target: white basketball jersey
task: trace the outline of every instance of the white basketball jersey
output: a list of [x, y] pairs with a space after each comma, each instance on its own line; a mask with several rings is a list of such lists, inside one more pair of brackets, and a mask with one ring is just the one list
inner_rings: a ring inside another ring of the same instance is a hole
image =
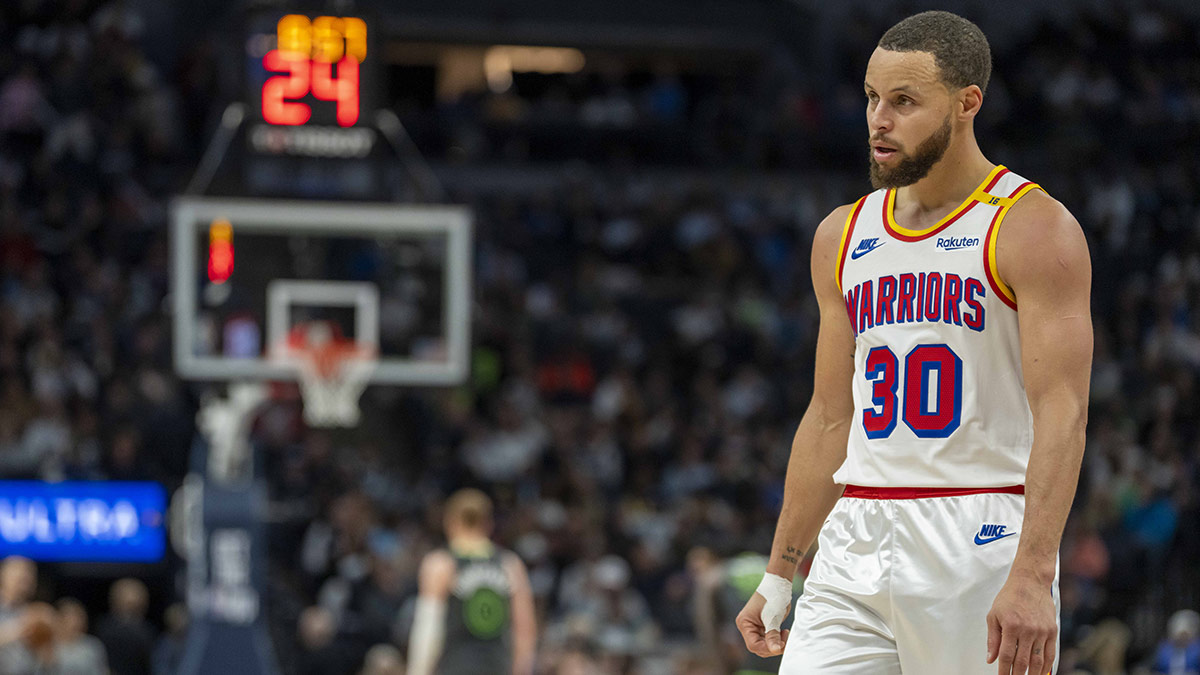
[[845, 224], [838, 261], [838, 278], [856, 341], [853, 395], [856, 408], [845, 462], [833, 476], [836, 483], [886, 487], [992, 487], [1023, 484], [1032, 440], [1032, 417], [1024, 388], [1015, 295], [1000, 279], [995, 266], [995, 239], [1007, 210], [1020, 198], [1038, 186], [1000, 166], [995, 168], [968, 200], [934, 226], [917, 232], [898, 225], [893, 217], [895, 190], [878, 190], [858, 200]]

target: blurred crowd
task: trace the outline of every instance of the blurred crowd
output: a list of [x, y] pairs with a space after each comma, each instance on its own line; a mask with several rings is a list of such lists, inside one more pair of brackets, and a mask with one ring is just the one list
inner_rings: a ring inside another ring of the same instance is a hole
[[89, 611], [78, 599], [62, 596], [52, 604], [38, 599], [38, 571], [34, 561], [12, 555], [0, 562], [0, 674], [23, 675], [30, 673], [62, 675], [108, 675], [112, 673], [155, 675], [173, 673], [181, 653], [188, 612], [181, 604], [172, 605], [165, 614], [166, 626], [162, 632], [148, 621], [149, 591], [145, 583], [135, 578], [120, 579], [111, 584], [107, 612], [100, 616], [90, 631]]
[[[506, 173], [571, 154], [571, 167], [518, 192], [448, 178], [449, 200], [474, 206], [477, 228], [474, 352], [470, 386], [443, 391], [368, 390], [362, 428], [353, 432], [304, 431], [292, 402], [268, 407], [254, 434], [274, 508], [268, 605], [277, 653], [286, 673], [400, 673], [419, 558], [440, 541], [440, 499], [461, 485], [481, 486], [497, 500], [497, 540], [517, 552], [529, 566], [541, 629], [540, 673], [718, 673], [737, 664], [740, 643], [727, 612], [702, 601], [715, 585], [737, 582], [740, 553], [768, 551], [792, 434], [809, 398], [817, 314], [807, 271], [812, 230], [825, 213], [867, 191], [859, 79], [874, 41], [897, 16], [859, 17], [839, 42], [826, 79], [805, 72], [805, 46], [775, 49], [761, 75], [715, 82], [691, 79], [667, 68], [637, 77], [615, 73], [563, 81], [527, 94], [520, 88], [402, 112], [429, 157]], [[1096, 344], [1088, 441], [1080, 487], [1061, 551], [1063, 672], [1195, 672], [1200, 552], [1200, 206], [1200, 24], [1183, 16], [1140, 9], [1044, 21], [1017, 39], [993, 44], [996, 68], [978, 133], [990, 157], [1037, 181], [1075, 213], [1087, 233], [1093, 259]], [[168, 68], [146, 57], [146, 20], [123, 3], [58, 0], [4, 4], [0, 18], [0, 476], [49, 480], [153, 479], [175, 488], [187, 469], [199, 391], [175, 377], [170, 359], [166, 203], [192, 172], [218, 114], [221, 90], [210, 45], [188, 46]], [[0, 583], [0, 673], [19, 672], [33, 659], [67, 661], [104, 648], [114, 675], [150, 672], [157, 644], [177, 645], [187, 621], [180, 607], [147, 619], [146, 586], [118, 581], [107, 609], [56, 597], [52, 567], [37, 577], [28, 561], [6, 561]], [[686, 140], [656, 153], [644, 133], [609, 135], [622, 127]], [[539, 115], [576, 144], [547, 141], [534, 123]], [[151, 589], [163, 607], [183, 597], [172, 589]], [[708, 170], [651, 170], [657, 161]]]

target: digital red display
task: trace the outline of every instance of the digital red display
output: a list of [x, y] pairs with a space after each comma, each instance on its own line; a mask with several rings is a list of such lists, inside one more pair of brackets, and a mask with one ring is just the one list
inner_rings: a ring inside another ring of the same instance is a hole
[[261, 57], [264, 70], [277, 74], [267, 78], [261, 89], [261, 111], [263, 119], [269, 124], [293, 126], [305, 124], [312, 115], [311, 105], [303, 100], [310, 94], [317, 100], [333, 102], [336, 107], [336, 120], [339, 126], [348, 127], [357, 124], [360, 113], [360, 66], [367, 54], [367, 24], [360, 18], [322, 16], [311, 19], [307, 16], [292, 14], [281, 18], [277, 24], [276, 47]]
[[211, 224], [209, 232], [209, 249], [208, 274], [210, 282], [217, 284], [224, 284], [232, 275], [234, 263], [234, 247], [232, 239], [232, 225], [228, 220], [218, 219]]

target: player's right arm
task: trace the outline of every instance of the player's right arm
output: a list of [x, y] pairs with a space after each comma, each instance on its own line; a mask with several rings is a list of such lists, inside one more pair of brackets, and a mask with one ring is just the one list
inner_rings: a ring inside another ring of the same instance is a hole
[[432, 675], [441, 656], [444, 641], [447, 602], [456, 572], [455, 560], [447, 551], [441, 550], [429, 553], [422, 562], [418, 575], [418, 598], [409, 641], [409, 658], [407, 675]]
[[519, 557], [510, 553], [505, 556], [504, 567], [510, 583], [511, 593], [511, 603], [513, 675], [532, 675], [534, 670], [537, 635], [535, 603], [526, 567]]
[[[813, 396], [794, 436], [785, 481], [784, 498], [763, 583], [760, 587], [775, 586], [769, 607], [767, 597], [756, 591], [735, 620], [748, 649], [761, 657], [782, 653], [787, 634], [765, 629], [767, 623], [778, 624], [770, 615], [785, 618], [791, 602], [791, 583], [800, 560], [816, 538], [821, 526], [843, 491], [843, 486], [833, 483], [832, 475], [845, 459], [848, 437], [853, 417], [852, 379], [854, 368], [854, 338], [837, 278], [837, 261], [843, 230], [852, 205], [837, 208], [821, 222], [814, 236], [811, 263], [814, 290], [819, 304], [820, 320], [816, 352]], [[785, 595], [784, 607], [776, 607]]]

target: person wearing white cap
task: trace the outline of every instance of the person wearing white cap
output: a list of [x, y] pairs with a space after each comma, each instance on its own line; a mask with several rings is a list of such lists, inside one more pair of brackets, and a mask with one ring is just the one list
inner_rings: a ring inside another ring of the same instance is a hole
[[1167, 637], [1158, 647], [1153, 664], [1152, 672], [1156, 674], [1171, 675], [1200, 675], [1200, 614], [1192, 610], [1179, 610], [1171, 616], [1167, 625]]

